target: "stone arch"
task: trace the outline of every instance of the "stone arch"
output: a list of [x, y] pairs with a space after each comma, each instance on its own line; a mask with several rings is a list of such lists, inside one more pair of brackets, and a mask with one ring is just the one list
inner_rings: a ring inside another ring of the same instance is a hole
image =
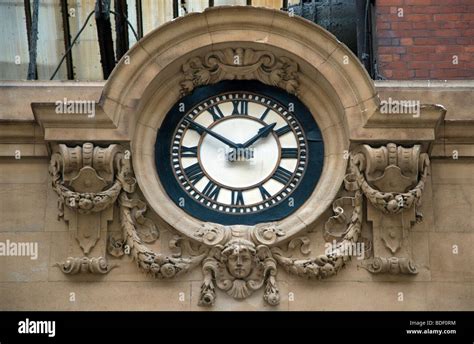
[[324, 167], [319, 183], [306, 205], [287, 218], [282, 220], [279, 225], [287, 229], [285, 240], [311, 225], [328, 207], [335, 198], [345, 175], [347, 161], [344, 157], [345, 151], [349, 150], [350, 133], [363, 126], [369, 116], [367, 109], [375, 110], [377, 103], [377, 95], [372, 81], [358, 60], [347, 47], [322, 28], [300, 17], [291, 17], [285, 12], [262, 8], [232, 6], [211, 8], [201, 13], [193, 13], [170, 22], [158, 28], [139, 41], [119, 63], [104, 87], [101, 102], [104, 110], [118, 127], [121, 133], [130, 139], [135, 173], [143, 194], [155, 212], [177, 230], [190, 236], [201, 223], [186, 214], [168, 199], [155, 170], [154, 157], [154, 145], [158, 127], [171, 107], [180, 99], [181, 83], [183, 79], [182, 66], [189, 58], [204, 55], [210, 51], [238, 47], [269, 51], [277, 56], [285, 56], [298, 63], [300, 88], [297, 96], [311, 111], [322, 132], [325, 143]]

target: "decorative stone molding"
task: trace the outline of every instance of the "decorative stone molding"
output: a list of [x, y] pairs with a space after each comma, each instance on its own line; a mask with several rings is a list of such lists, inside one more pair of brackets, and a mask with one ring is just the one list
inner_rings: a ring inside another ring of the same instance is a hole
[[[425, 153], [421, 153], [419, 144], [408, 148], [392, 143], [377, 148], [364, 145], [354, 152], [352, 157], [355, 180], [368, 201], [367, 212], [367, 218], [373, 225], [374, 259], [365, 265], [368, 271], [373, 273], [410, 274], [417, 274], [416, 264], [410, 259], [408, 232], [411, 228], [413, 223], [422, 221], [422, 215], [419, 209], [426, 179], [429, 172], [429, 156]], [[397, 257], [383, 258], [387, 255], [392, 255], [399, 251], [403, 257]]]
[[156, 278], [162, 278], [166, 279], [174, 277], [186, 272], [201, 262], [205, 256], [204, 254], [200, 256], [187, 258], [177, 257], [169, 257], [153, 251], [146, 246], [138, 234], [137, 227], [138, 220], [136, 211], [143, 203], [137, 199], [129, 199], [124, 191], [120, 196], [119, 202], [120, 206], [120, 215], [121, 225], [123, 232], [123, 247], [127, 247], [130, 255], [136, 263], [138, 268], [146, 273], [150, 274]]
[[415, 264], [412, 260], [408, 258], [388, 257], [389, 258], [376, 257], [376, 258], [369, 260], [362, 266], [370, 272], [374, 274], [384, 273], [397, 274], [417, 274], [418, 272]]
[[216, 83], [223, 80], [258, 80], [265, 84], [279, 87], [292, 94], [297, 94], [299, 86], [298, 77], [298, 67], [297, 63], [289, 58], [282, 56], [278, 57], [270, 51], [256, 50], [249, 48], [228, 48], [221, 50], [211, 51], [203, 57], [194, 57], [188, 60], [182, 67], [183, 79], [181, 83], [181, 95], [183, 96], [193, 91], [193, 89], [199, 86]]
[[224, 246], [220, 245], [211, 249], [209, 254], [204, 261], [202, 270], [204, 276], [204, 280], [202, 284], [199, 305], [204, 306], [209, 306], [213, 305], [216, 297], [215, 290], [216, 287], [225, 291], [231, 296], [236, 299], [244, 299], [251, 295], [254, 291], [264, 287], [264, 300], [270, 305], [277, 305], [280, 301], [280, 297], [275, 278], [277, 272], [275, 259], [273, 258], [269, 248], [263, 245], [257, 246], [253, 243], [244, 239], [232, 239]]
[[[91, 143], [85, 143], [81, 146], [69, 147], [64, 144], [59, 144], [51, 157], [49, 172], [51, 176], [53, 189], [58, 195], [58, 207], [59, 213], [58, 218], [64, 218], [68, 223], [69, 229], [75, 231], [75, 236], [83, 252], [87, 256], [100, 238], [100, 233], [107, 230], [108, 222], [113, 219], [113, 206], [121, 190], [134, 191], [135, 179], [131, 177], [131, 167], [129, 159], [130, 152], [124, 150], [120, 145], [112, 144], [105, 148], [95, 146]], [[67, 274], [75, 274], [80, 272], [105, 273], [111, 271], [104, 257], [95, 258], [83, 257], [81, 258], [69, 258], [66, 262], [58, 264], [63, 272]]]
[[106, 274], [111, 270], [117, 266], [115, 265], [110, 266], [106, 259], [103, 257], [90, 258], [88, 257], [68, 257], [65, 262], [56, 264], [61, 270], [64, 274], [73, 275], [80, 273]]
[[271, 245], [275, 243], [277, 239], [286, 236], [286, 232], [276, 223], [262, 223], [255, 226], [250, 229], [250, 236], [254, 242], [264, 245]]
[[[354, 156], [355, 171], [358, 183], [365, 196], [375, 208], [386, 214], [398, 214], [414, 206], [415, 208], [420, 205], [421, 197], [429, 168], [429, 159], [426, 153], [420, 153], [420, 146], [416, 145], [410, 148], [399, 146], [393, 143], [390, 143], [379, 148], [373, 148], [367, 145], [362, 145], [362, 152]], [[422, 213], [416, 212], [417, 220], [421, 221]], [[369, 182], [376, 186], [372, 187]]]
[[278, 247], [271, 248], [273, 255], [279, 264], [283, 266], [287, 272], [302, 277], [310, 279], [323, 279], [335, 275], [351, 258], [351, 251], [346, 249], [356, 243], [359, 239], [361, 231], [362, 215], [362, 193], [358, 190], [353, 190], [354, 185], [350, 180], [350, 174], [346, 178], [345, 188], [349, 191], [355, 191], [354, 197], [346, 197], [343, 199], [349, 199], [352, 205], [352, 213], [350, 217], [346, 219], [343, 212], [339, 206], [343, 200], [341, 198], [335, 201], [333, 207], [335, 214], [327, 221], [325, 226], [327, 233], [333, 236], [334, 223], [341, 223], [341, 218], [345, 217], [343, 234], [337, 235], [340, 239], [337, 243], [336, 247], [331, 249], [330, 252], [313, 257], [304, 259], [296, 258], [291, 258], [291, 251], [298, 248], [302, 254], [307, 255], [310, 253], [309, 246], [309, 239], [305, 237], [300, 237], [290, 241], [285, 251]]
[[[172, 256], [164, 255], [149, 248], [146, 244], [155, 242], [159, 235], [156, 225], [146, 216], [147, 204], [133, 195], [137, 185], [129, 161], [128, 153], [117, 145], [111, 145], [106, 148], [94, 147], [90, 144], [85, 144], [81, 147], [68, 147], [59, 144], [59, 151], [53, 154], [50, 167], [54, 188], [59, 196], [60, 210], [66, 209], [79, 216], [99, 216], [116, 202], [119, 207], [122, 233], [110, 233], [107, 252], [116, 257], [130, 254], [139, 269], [158, 279], [169, 279], [180, 275], [201, 264], [203, 275], [199, 304], [203, 306], [212, 306], [215, 302], [217, 289], [222, 290], [235, 299], [245, 299], [255, 291], [264, 288], [263, 299], [271, 306], [279, 304], [280, 296], [276, 280], [277, 265], [281, 265], [289, 273], [309, 279], [324, 279], [337, 274], [351, 258], [352, 252], [348, 252], [346, 248], [359, 242], [362, 228], [364, 195], [368, 206], [386, 216], [399, 216], [419, 206], [424, 182], [428, 172], [429, 161], [427, 155], [420, 152], [419, 146], [406, 148], [391, 144], [377, 149], [366, 145], [355, 150], [351, 156], [348, 173], [344, 179], [343, 195], [333, 202], [334, 215], [326, 221], [324, 235], [327, 241], [336, 240], [336, 246], [322, 254], [306, 258], [292, 257], [295, 249], [305, 256], [310, 255], [309, 238], [299, 237], [292, 239], [283, 246], [276, 239], [288, 235], [280, 223], [264, 223], [254, 226], [225, 226], [213, 223], [203, 223], [195, 232], [196, 244], [181, 236], [172, 240], [170, 245], [178, 251]], [[417, 274], [416, 265], [407, 257], [382, 258], [376, 251], [372, 259], [366, 260], [363, 265], [370, 273]], [[92, 258], [87, 257], [75, 258], [70, 257], [63, 263], [57, 264], [65, 274], [89, 273], [104, 274], [112, 270], [104, 257]], [[383, 228], [374, 226], [374, 238], [380, 237], [387, 247], [391, 247]], [[92, 206], [84, 207], [76, 206], [76, 197], [80, 200], [85, 198], [85, 192], [91, 193]], [[98, 194], [104, 195], [108, 202], [93, 206]], [[392, 200], [402, 199], [404, 203], [396, 209], [390, 206]]]
[[228, 240], [231, 235], [231, 231], [230, 231], [224, 226], [218, 224], [212, 223], [203, 223], [201, 227], [194, 233], [195, 237], [201, 238], [202, 242], [206, 245], [213, 246], [211, 245], [222, 244]]

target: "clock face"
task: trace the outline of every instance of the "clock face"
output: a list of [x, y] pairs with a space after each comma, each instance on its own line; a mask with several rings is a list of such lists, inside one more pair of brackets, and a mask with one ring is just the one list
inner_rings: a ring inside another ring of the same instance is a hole
[[248, 81], [226, 81], [215, 85], [198, 88], [192, 94], [181, 99], [167, 115], [158, 133], [155, 149], [156, 166], [161, 182], [171, 199], [187, 213], [201, 220], [226, 224], [251, 224], [280, 220], [298, 209], [311, 194], [321, 173], [324, 151], [320, 131], [308, 110], [298, 99], [279, 89]]

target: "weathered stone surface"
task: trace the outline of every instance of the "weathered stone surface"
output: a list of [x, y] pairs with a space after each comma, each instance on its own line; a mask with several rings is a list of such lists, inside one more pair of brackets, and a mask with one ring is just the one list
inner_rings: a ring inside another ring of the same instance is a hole
[[434, 282], [427, 284], [426, 297], [426, 309], [436, 311], [472, 311], [474, 308], [474, 283], [445, 283]]
[[[426, 282], [420, 282], [335, 282], [331, 281], [319, 282], [295, 281], [289, 282], [288, 289], [289, 293], [293, 293], [294, 297], [294, 301], [289, 303], [289, 310], [299, 310], [308, 311], [312, 310], [325, 311], [329, 310], [352, 311], [363, 311], [376, 310], [380, 311], [409, 310], [427, 310], [426, 301]], [[402, 296], [404, 301], [399, 301]]]
[[[101, 310], [108, 311], [117, 310], [128, 311], [132, 310], [141, 311], [185, 311], [190, 309], [190, 302], [191, 294], [189, 282], [172, 283], [148, 282], [77, 282], [72, 281], [68, 282], [42, 282], [20, 283], [0, 283], [0, 310], [81, 310], [86, 311]], [[75, 301], [70, 301], [71, 297], [75, 297]]]
[[[433, 201], [434, 225], [436, 231], [449, 232], [472, 232], [474, 220], [474, 184], [465, 184], [458, 183], [454, 184], [440, 184], [436, 185], [433, 194]], [[453, 172], [453, 174], [457, 174], [459, 172]]]
[[29, 184], [26, 182], [21, 184], [2, 184], [0, 192], [0, 212], [1, 216], [0, 227], [0, 231], [12, 232], [19, 231], [17, 232], [40, 231], [44, 230], [44, 219], [45, 215], [47, 186], [46, 184]]
[[474, 275], [472, 268], [474, 261], [474, 252], [472, 248], [474, 244], [474, 233], [436, 232], [429, 233], [430, 239], [430, 267], [433, 275], [433, 279], [445, 281], [474, 281]]
[[2, 161], [0, 172], [0, 180], [2, 184], [18, 184], [22, 183], [27, 184], [37, 184], [46, 183], [48, 179], [48, 164], [49, 160], [43, 159], [39, 160], [33, 159], [15, 159], [13, 154], [10, 159]]

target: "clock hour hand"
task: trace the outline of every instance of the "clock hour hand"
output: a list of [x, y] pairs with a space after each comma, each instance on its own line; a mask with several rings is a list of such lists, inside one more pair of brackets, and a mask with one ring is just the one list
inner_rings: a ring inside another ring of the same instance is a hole
[[185, 118], [186, 121], [199, 132], [204, 132], [214, 137], [220, 141], [224, 143], [230, 147], [237, 149], [241, 148], [241, 146], [224, 137], [217, 133], [207, 128], [192, 120], [188, 118]]
[[261, 138], [268, 136], [269, 133], [273, 130], [276, 125], [276, 123], [271, 123], [273, 124], [270, 124], [260, 128], [257, 134], [251, 138], [242, 145], [242, 148], [247, 148]]

